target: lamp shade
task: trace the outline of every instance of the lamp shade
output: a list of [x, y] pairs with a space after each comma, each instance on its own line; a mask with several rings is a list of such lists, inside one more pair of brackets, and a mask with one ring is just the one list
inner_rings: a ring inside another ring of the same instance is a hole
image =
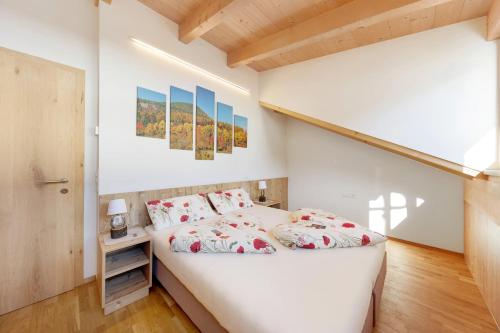
[[113, 215], [127, 213], [127, 208], [126, 203], [124, 199], [114, 199], [109, 202], [108, 206], [107, 215]]
[[262, 180], [260, 182], [259, 180], [258, 186], [259, 190], [263, 190], [268, 188], [267, 187], [266, 181]]

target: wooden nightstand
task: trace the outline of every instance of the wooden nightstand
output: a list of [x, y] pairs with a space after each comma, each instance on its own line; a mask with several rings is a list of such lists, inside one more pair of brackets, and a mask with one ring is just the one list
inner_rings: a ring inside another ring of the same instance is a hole
[[99, 236], [98, 257], [98, 265], [97, 280], [101, 298], [101, 304], [105, 314], [106, 315], [138, 300], [149, 295], [149, 289], [152, 284], [152, 241], [150, 236], [145, 232], [143, 228], [131, 228], [128, 232], [128, 236], [118, 240], [111, 240], [109, 244], [105, 239], [110, 239], [109, 233]]
[[280, 209], [281, 205], [281, 203], [280, 201], [272, 200], [269, 199], [264, 202], [259, 202], [257, 198], [256, 200], [253, 200], [254, 204], [263, 206], [275, 208]]

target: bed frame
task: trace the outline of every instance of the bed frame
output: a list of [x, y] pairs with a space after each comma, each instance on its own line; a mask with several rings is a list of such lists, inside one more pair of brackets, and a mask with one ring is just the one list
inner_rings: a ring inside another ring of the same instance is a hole
[[[153, 269], [154, 275], [182, 309], [199, 329], [203, 333], [225, 333], [229, 332], [225, 328], [221, 326], [217, 320], [175, 276], [155, 255], [154, 260]], [[385, 280], [387, 263], [386, 254], [384, 254], [384, 258], [371, 295], [370, 305], [367, 313], [362, 332], [360, 333], [371, 333], [377, 321], [380, 310], [380, 303]]]
[[[113, 199], [124, 198], [128, 205], [128, 212], [127, 217], [129, 227], [138, 226], [144, 227], [151, 223], [144, 201], [162, 198], [166, 198], [220, 190], [225, 190], [240, 187], [248, 191], [253, 199], [259, 196], [258, 186], [259, 180], [247, 181], [193, 186], [124, 193], [107, 194], [99, 196], [99, 215], [98, 224], [100, 234], [109, 231], [110, 226], [107, 211], [109, 201]], [[210, 333], [227, 332], [216, 319], [170, 271], [160, 260], [154, 257], [154, 274], [163, 286], [195, 324], [203, 333]], [[365, 320], [364, 327], [361, 333], [371, 333], [375, 324], [378, 316], [386, 272], [386, 254], [384, 259], [371, 295], [370, 306]], [[280, 202], [283, 210], [288, 210], [288, 177], [267, 179], [267, 187], [266, 194], [271, 198]]]

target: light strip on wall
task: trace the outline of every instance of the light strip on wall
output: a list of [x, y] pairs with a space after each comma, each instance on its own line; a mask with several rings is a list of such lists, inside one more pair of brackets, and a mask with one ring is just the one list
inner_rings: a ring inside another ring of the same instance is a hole
[[129, 37], [132, 43], [137, 46], [147, 50], [172, 62], [176, 64], [198, 73], [203, 75], [209, 78], [224, 84], [246, 95], [251, 95], [249, 90], [234, 83], [199, 67], [181, 59], [166, 52], [151, 45], [141, 41], [133, 37]]

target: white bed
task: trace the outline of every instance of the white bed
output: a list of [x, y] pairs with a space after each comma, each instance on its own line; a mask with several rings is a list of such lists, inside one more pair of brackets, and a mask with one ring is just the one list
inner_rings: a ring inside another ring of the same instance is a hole
[[[268, 234], [278, 252], [272, 255], [249, 254], [239, 255], [235, 254], [175, 253], [170, 251], [168, 238], [174, 228], [156, 231], [149, 225], [146, 229], [153, 237], [154, 254], [216, 319], [227, 331], [237, 333], [315, 332], [342, 333], [357, 333], [362, 331], [369, 307], [373, 289], [384, 258], [385, 244], [355, 248], [316, 250], [288, 249]], [[269, 231], [274, 225], [288, 222], [288, 211], [259, 206], [241, 210], [259, 217]]]

